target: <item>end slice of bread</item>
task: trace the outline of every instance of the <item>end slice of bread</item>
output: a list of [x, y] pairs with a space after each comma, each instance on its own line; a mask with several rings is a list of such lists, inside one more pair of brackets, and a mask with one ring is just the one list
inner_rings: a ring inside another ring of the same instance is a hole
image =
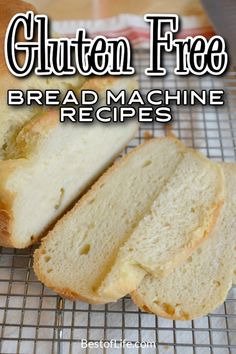
[[97, 290], [105, 276], [109, 271], [116, 258], [117, 253], [124, 242], [128, 239], [139, 222], [149, 211], [152, 203], [157, 197], [183, 157], [185, 149], [184, 145], [176, 139], [170, 138], [162, 138], [148, 141], [131, 152], [119, 161], [103, 175], [73, 209], [59, 221], [54, 228], [43, 241], [41, 246], [34, 254], [34, 268], [37, 276], [44, 284], [61, 295], [73, 299], [80, 299], [92, 303], [107, 303], [109, 299], [98, 295]]
[[207, 238], [212, 228], [215, 224], [224, 199], [224, 178], [221, 166], [209, 160], [201, 154], [192, 150], [187, 150], [172, 176], [162, 191], [153, 202], [149, 214], [143, 218], [118, 253], [114, 264], [102, 283], [98, 290], [98, 294], [102, 297], [115, 301], [130, 292], [136, 289], [146, 274], [151, 274], [157, 276], [162, 276], [169, 273], [178, 265], [188, 258], [197, 246]]
[[223, 303], [232, 284], [233, 271], [236, 264], [236, 191], [236, 164], [226, 164], [222, 164], [226, 179], [226, 199], [215, 229], [213, 233], [206, 242], [201, 245], [184, 264], [177, 268], [170, 274], [162, 278], [156, 278], [148, 274], [135, 292], [131, 294], [133, 300], [141, 309], [167, 318], [179, 320], [188, 320], [203, 316], [211, 312], [218, 306]]

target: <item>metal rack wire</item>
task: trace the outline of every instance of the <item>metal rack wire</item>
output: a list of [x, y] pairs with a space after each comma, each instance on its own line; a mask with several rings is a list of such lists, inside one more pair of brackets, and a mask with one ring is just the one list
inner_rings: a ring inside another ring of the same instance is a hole
[[[123, 298], [117, 303], [96, 306], [78, 302], [70, 302], [57, 296], [36, 280], [32, 267], [32, 258], [33, 248], [22, 250], [16, 250], [1, 248], [0, 256], [0, 353], [42, 354], [53, 353], [67, 354], [88, 353], [139, 353], [188, 354], [192, 353], [203, 354], [211, 353], [216, 354], [236, 353], [236, 287], [232, 288], [225, 303], [212, 314], [206, 317], [192, 321], [172, 321], [160, 318], [153, 315], [140, 312], [128, 297]], [[205, 77], [201, 78], [191, 77], [181, 78], [170, 74], [164, 78], [150, 79], [144, 75], [144, 68], [148, 67], [148, 56], [146, 51], [136, 51], [134, 59], [142, 91], [147, 91], [153, 88], [160, 88], [174, 90], [178, 88], [208, 89], [217, 87], [226, 89], [225, 105], [218, 108], [214, 107], [190, 106], [185, 107], [177, 106], [171, 107], [174, 114], [173, 132], [187, 144], [200, 150], [212, 159], [230, 161], [236, 161], [236, 78], [234, 72], [228, 72], [225, 76], [218, 78]], [[129, 341], [134, 345], [136, 341], [141, 342], [156, 342], [156, 348], [135, 348], [85, 349], [81, 348], [81, 339], [86, 339], [94, 343], [99, 340], [108, 341], [116, 338], [118, 347], [118, 343], [123, 340]], [[150, 132], [155, 136], [164, 135], [164, 126], [160, 124], [146, 124], [141, 126], [138, 137], [126, 148], [126, 152], [144, 140], [146, 130]], [[165, 64], [169, 68], [173, 66], [173, 57], [168, 57]]]

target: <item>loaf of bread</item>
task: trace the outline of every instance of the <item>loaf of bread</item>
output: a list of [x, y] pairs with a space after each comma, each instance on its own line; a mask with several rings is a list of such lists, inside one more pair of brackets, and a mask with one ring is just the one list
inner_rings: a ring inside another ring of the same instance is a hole
[[[122, 125], [86, 124], [59, 124], [59, 111], [45, 111], [35, 106], [27, 106], [14, 108], [7, 105], [7, 89], [59, 89], [63, 92], [72, 88], [76, 91], [83, 89], [82, 84], [85, 80], [79, 76], [69, 77], [40, 78], [32, 75], [24, 79], [17, 79], [11, 75], [5, 63], [3, 47], [6, 29], [9, 21], [16, 12], [36, 11], [30, 4], [14, 0], [10, 2], [0, 1], [0, 20], [1, 24], [0, 39], [0, 245], [21, 248], [26, 247], [35, 242], [47, 229], [81, 194], [89, 185], [112, 161], [137, 131], [138, 123], [134, 120]], [[103, 97], [107, 87], [116, 92], [123, 88], [130, 92], [137, 88], [137, 82], [135, 78], [123, 78], [105, 77], [87, 79], [85, 89], [97, 89], [98, 93]]]
[[121, 159], [98, 180], [92, 188], [79, 202], [74, 208], [59, 221], [54, 228], [43, 241], [41, 246], [34, 254], [34, 268], [37, 276], [47, 286], [63, 296], [73, 299], [80, 299], [92, 303], [107, 303], [109, 299], [98, 295], [97, 290], [101, 282], [109, 271], [115, 260], [118, 250], [130, 236], [139, 222], [149, 211], [151, 205], [161, 191], [167, 180], [174, 172], [183, 155], [185, 148], [178, 140], [171, 138], [150, 140], [137, 148]]
[[109, 273], [107, 274], [98, 291], [101, 297], [109, 298], [115, 301], [137, 288], [146, 274], [151, 274], [157, 276], [162, 276], [169, 273], [189, 256], [198, 245], [208, 237], [209, 233], [214, 225], [224, 199], [224, 180], [221, 166], [209, 160], [201, 154], [195, 151], [188, 149], [185, 153], [176, 170], [167, 183], [160, 194], [154, 201], [151, 207], [149, 214], [143, 218], [127, 241], [121, 248]]
[[192, 254], [185, 263], [175, 269], [172, 273], [165, 277], [161, 278], [156, 278], [148, 274], [135, 292], [131, 294], [133, 300], [142, 310], [152, 312], [159, 316], [180, 320], [187, 320], [206, 315], [211, 312], [218, 306], [223, 303], [232, 284], [233, 273], [236, 268], [236, 164], [229, 164], [222, 164], [226, 180], [226, 199], [216, 226], [214, 231], [209, 239]]

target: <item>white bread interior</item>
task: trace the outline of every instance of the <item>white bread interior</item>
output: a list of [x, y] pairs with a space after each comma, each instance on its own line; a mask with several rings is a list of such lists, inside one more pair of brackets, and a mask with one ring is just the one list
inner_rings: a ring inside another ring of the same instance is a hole
[[223, 163], [222, 166], [225, 174], [226, 182], [226, 199], [216, 226], [214, 231], [207, 241], [200, 246], [181, 266], [176, 268], [171, 274], [162, 278], [156, 278], [148, 274], [138, 288], [131, 295], [134, 302], [142, 309], [163, 317], [179, 320], [188, 320], [203, 316], [208, 314], [225, 301], [228, 291], [232, 285], [232, 278], [235, 277], [236, 261], [236, 164], [228, 163]]

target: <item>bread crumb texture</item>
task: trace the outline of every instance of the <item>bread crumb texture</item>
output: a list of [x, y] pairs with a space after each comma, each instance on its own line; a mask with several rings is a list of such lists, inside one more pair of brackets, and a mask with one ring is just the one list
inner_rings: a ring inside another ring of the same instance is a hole
[[147, 275], [136, 291], [131, 294], [134, 301], [143, 311], [147, 308], [157, 315], [173, 319], [182, 320], [188, 320], [203, 316], [211, 312], [218, 306], [223, 303], [232, 284], [236, 265], [236, 240], [235, 236], [236, 232], [236, 164], [224, 163], [222, 165], [226, 180], [226, 199], [215, 228], [211, 236], [199, 247], [195, 251], [181, 266], [174, 269], [172, 273], [167, 276], [161, 278]]
[[[73, 293], [76, 298], [81, 298], [92, 303], [103, 303], [110, 300], [98, 295], [97, 290], [100, 284], [113, 265], [120, 247], [129, 238], [141, 219], [149, 212], [151, 205], [183, 156], [184, 145], [175, 139], [153, 139], [140, 146], [121, 159], [102, 176], [91, 189], [67, 215], [60, 220], [55, 227], [43, 241], [40, 249], [36, 251], [34, 267], [39, 278], [48, 286], [60, 293], [67, 294]], [[45, 263], [45, 256], [50, 256], [50, 261]]]
[[188, 149], [174, 172], [161, 192], [153, 202], [151, 206], [150, 211], [139, 223], [125, 244], [121, 247], [111, 270], [104, 280], [99, 290], [99, 293], [117, 300], [119, 298], [136, 289], [145, 275], [150, 274], [160, 277], [171, 272], [177, 266], [183, 262], [194, 250], [198, 245], [206, 239], [215, 223], [224, 198], [224, 179], [221, 166], [209, 160], [199, 153]]

